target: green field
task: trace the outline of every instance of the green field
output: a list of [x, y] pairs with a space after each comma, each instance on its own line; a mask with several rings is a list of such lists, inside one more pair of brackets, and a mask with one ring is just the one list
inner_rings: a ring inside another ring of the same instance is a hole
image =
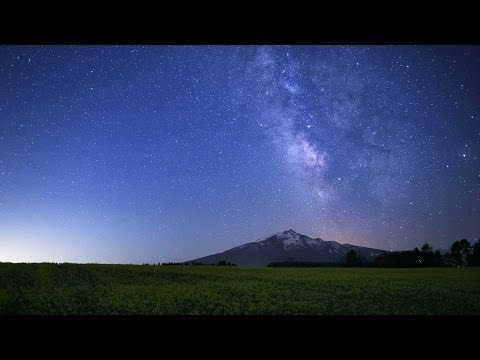
[[366, 268], [252, 268], [205, 266], [92, 265], [64, 264], [18, 264], [0, 263], [0, 314], [329, 314], [480, 314], [480, 268], [390, 269]]

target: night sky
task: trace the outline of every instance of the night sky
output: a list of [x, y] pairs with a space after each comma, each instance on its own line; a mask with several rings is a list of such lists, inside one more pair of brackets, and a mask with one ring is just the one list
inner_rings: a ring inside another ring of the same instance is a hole
[[463, 237], [471, 241], [480, 235], [480, 46], [0, 46], [0, 261], [26, 261], [130, 263], [184, 261], [217, 252], [291, 228], [307, 236], [390, 250], [410, 249], [428, 242], [436, 248], [445, 248]]

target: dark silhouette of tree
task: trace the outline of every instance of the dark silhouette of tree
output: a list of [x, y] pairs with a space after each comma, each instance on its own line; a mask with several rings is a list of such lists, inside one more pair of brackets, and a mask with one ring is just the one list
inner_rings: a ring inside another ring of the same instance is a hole
[[[200, 266], [205, 265], [205, 264], [193, 261], [192, 261], [191, 265], [194, 266]], [[214, 265], [213, 263], [212, 265]]]
[[468, 260], [468, 264], [472, 266], [480, 266], [480, 239], [473, 245], [473, 249], [470, 256]]
[[401, 268], [410, 267], [423, 267], [420, 257], [420, 253], [417, 248], [417, 251], [397, 251], [385, 253], [377, 257], [374, 264], [379, 267], [397, 267]]
[[433, 266], [445, 266], [445, 264], [443, 260], [442, 254], [441, 254], [440, 250], [435, 250], [435, 251], [433, 254]]
[[421, 247], [421, 251], [426, 253], [434, 251], [433, 250], [432, 246], [431, 246], [427, 243], [426, 243]]
[[468, 240], [464, 239], [463, 239], [459, 241], [455, 241], [452, 245], [450, 250], [451, 256], [454, 262], [457, 266], [464, 266], [468, 264], [466, 259], [469, 259], [471, 250], [471, 246]]
[[345, 259], [345, 265], [351, 267], [360, 266], [361, 264], [360, 258], [359, 258], [357, 254], [354, 250], [351, 250], [346, 254]]
[[313, 262], [291, 261], [284, 261], [282, 262], [272, 262], [267, 265], [267, 267], [338, 267], [345, 266], [344, 263], [337, 263], [317, 262]]
[[229, 262], [225, 260], [220, 260], [217, 264], [217, 266], [236, 266], [238, 265]]
[[420, 267], [437, 267], [446, 266], [441, 252], [439, 250], [433, 251], [433, 247], [428, 244], [424, 244], [421, 251], [416, 248], [410, 251], [401, 251], [387, 252], [382, 254], [375, 259], [373, 265], [379, 267]]

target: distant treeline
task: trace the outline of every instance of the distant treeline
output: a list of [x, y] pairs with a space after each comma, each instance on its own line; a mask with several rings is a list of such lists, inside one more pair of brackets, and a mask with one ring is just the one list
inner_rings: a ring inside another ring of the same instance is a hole
[[472, 246], [467, 239], [463, 239], [454, 242], [451, 246], [449, 251], [443, 253], [435, 249], [427, 243], [422, 246], [420, 250], [416, 248], [410, 251], [401, 251], [385, 253], [375, 259], [374, 265], [380, 267], [437, 267], [454, 266], [458, 267], [471, 266], [480, 266], [480, 240], [477, 240]]
[[224, 260], [222, 260], [217, 263], [206, 264], [193, 261], [192, 262], [180, 263], [172, 263], [174, 262], [166, 263], [162, 263], [162, 266], [175, 265], [190, 265], [199, 266], [203, 265], [216, 266], [237, 266], [237, 265]]
[[281, 262], [272, 262], [267, 265], [267, 267], [341, 267], [345, 266], [344, 263], [318, 262], [312, 262], [292, 261], [285, 261]]
[[351, 250], [347, 253], [343, 262], [334, 263], [318, 262], [305, 262], [290, 260], [282, 262], [273, 262], [266, 265], [269, 267], [342, 267], [375, 267], [398, 268], [441, 267], [454, 266], [458, 267], [469, 266], [480, 266], [480, 240], [477, 240], [472, 246], [468, 240], [462, 239], [453, 243], [449, 251], [443, 253], [439, 250], [433, 250], [435, 249], [426, 242], [419, 250], [416, 246], [415, 250], [403, 251], [386, 252], [376, 258], [372, 261], [359, 257], [355, 251]]

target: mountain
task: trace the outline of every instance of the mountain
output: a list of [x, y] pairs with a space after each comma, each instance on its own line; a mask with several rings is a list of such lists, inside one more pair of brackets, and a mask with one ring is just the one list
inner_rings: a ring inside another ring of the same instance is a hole
[[342, 262], [348, 251], [353, 250], [362, 258], [370, 261], [386, 251], [347, 244], [341, 244], [334, 241], [325, 241], [319, 238], [314, 239], [294, 231], [291, 229], [286, 231], [270, 236], [268, 238], [238, 246], [223, 252], [196, 259], [188, 262], [193, 262], [208, 264], [217, 263], [222, 260], [242, 266], [265, 266], [272, 262], [278, 262], [291, 260], [296, 261], [321, 262]]

